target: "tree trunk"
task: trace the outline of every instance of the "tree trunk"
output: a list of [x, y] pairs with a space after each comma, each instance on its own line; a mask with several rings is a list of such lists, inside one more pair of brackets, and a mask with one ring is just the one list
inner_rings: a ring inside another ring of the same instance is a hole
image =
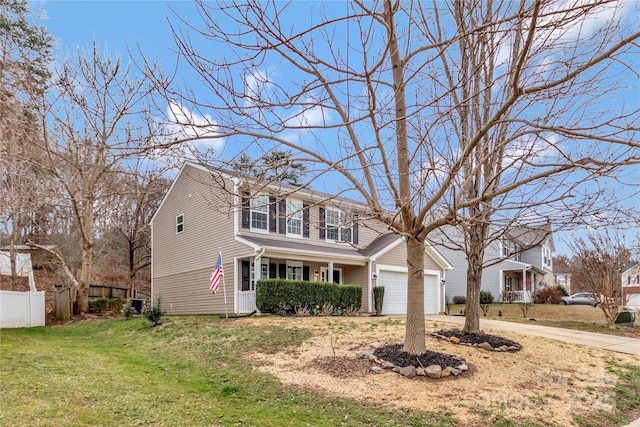
[[412, 237], [407, 237], [407, 255], [408, 277], [407, 308], [407, 314], [404, 346], [403, 350], [411, 354], [419, 355], [426, 352], [425, 335], [424, 302], [424, 252], [425, 254], [424, 242]]
[[467, 256], [467, 292], [466, 301], [464, 333], [481, 333], [480, 326], [480, 296], [482, 280], [483, 265], [483, 261], [485, 249], [485, 240], [487, 236], [488, 229], [486, 225], [475, 224], [468, 228], [469, 238], [469, 246]]
[[89, 297], [89, 289], [91, 277], [92, 259], [92, 245], [87, 242], [83, 243], [82, 252], [82, 262], [80, 274], [79, 287], [77, 297], [78, 310], [80, 314], [86, 314], [89, 310], [89, 305], [88, 301]]

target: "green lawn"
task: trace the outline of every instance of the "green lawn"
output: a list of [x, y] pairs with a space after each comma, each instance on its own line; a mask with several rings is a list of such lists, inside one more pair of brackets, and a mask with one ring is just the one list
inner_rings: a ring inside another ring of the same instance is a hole
[[263, 326], [249, 327], [211, 317], [167, 317], [162, 326], [151, 328], [143, 318], [91, 321], [72, 325], [1, 331], [0, 342], [0, 396], [1, 400], [0, 425], [5, 426], [274, 426], [456, 426], [446, 413], [419, 413], [386, 410], [374, 404], [326, 398], [313, 393], [282, 387], [274, 377], [260, 372], [242, 359], [243, 353], [254, 351], [273, 352], [298, 346], [309, 335], [305, 330]]
[[[443, 409], [428, 413], [388, 409], [376, 404], [327, 397], [308, 391], [283, 387], [275, 377], [258, 371], [245, 356], [254, 352], [274, 353], [283, 350], [293, 351], [311, 335], [309, 331], [290, 325], [278, 326], [267, 318], [253, 325], [211, 316], [189, 317], [165, 317], [163, 325], [154, 328], [143, 318], [88, 321], [68, 325], [0, 331], [0, 426], [354, 426], [460, 426], [464, 425]], [[620, 418], [637, 412], [640, 405], [637, 397], [640, 390], [640, 368], [632, 367], [619, 370], [620, 411], [611, 415]], [[501, 426], [538, 426], [543, 424], [501, 419]], [[582, 425], [604, 425], [596, 420], [580, 420]], [[394, 319], [378, 320], [376, 326], [383, 327]], [[336, 328], [360, 326], [341, 321]], [[488, 417], [486, 426], [493, 425], [496, 417]]]

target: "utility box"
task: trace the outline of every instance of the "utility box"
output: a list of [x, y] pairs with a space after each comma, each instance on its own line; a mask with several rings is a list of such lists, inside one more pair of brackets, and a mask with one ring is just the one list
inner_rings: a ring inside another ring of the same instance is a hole
[[615, 321], [615, 325], [626, 326], [638, 326], [637, 315], [636, 317], [636, 312], [630, 311], [623, 311], [617, 314]]

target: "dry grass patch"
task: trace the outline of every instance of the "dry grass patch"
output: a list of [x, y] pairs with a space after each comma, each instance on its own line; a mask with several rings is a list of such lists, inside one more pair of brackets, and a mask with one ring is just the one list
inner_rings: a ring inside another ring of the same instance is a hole
[[[306, 328], [313, 335], [295, 353], [253, 354], [249, 356], [252, 361], [259, 361], [261, 370], [277, 376], [283, 384], [313, 390], [328, 395], [379, 403], [394, 408], [407, 408], [419, 411], [449, 410], [465, 425], [491, 425], [490, 421], [496, 417], [546, 423], [553, 425], [570, 425], [576, 415], [613, 411], [612, 389], [618, 377], [607, 372], [606, 359], [614, 359], [618, 365], [638, 364], [637, 358], [533, 337], [521, 336], [503, 332], [485, 331], [509, 338], [522, 344], [522, 350], [515, 353], [491, 353], [464, 346], [457, 346], [428, 337], [427, 346], [429, 350], [441, 352], [464, 358], [473, 368], [473, 376], [435, 380], [423, 378], [409, 380], [395, 373], [354, 375], [344, 364], [358, 364], [358, 373], [363, 364], [354, 360], [357, 352], [370, 347], [372, 343], [386, 343], [401, 342], [404, 336], [404, 322], [397, 319], [359, 318], [271, 318], [267, 321], [285, 327]], [[443, 326], [428, 322], [427, 334]], [[248, 324], [266, 322], [264, 318], [242, 320]]]

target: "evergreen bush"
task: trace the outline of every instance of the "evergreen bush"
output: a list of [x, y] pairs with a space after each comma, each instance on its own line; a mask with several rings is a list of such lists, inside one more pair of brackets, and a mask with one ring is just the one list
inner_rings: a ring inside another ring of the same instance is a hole
[[349, 307], [361, 308], [362, 288], [357, 285], [341, 285], [332, 283], [279, 279], [262, 279], [256, 283], [256, 306], [262, 313], [281, 313], [286, 312], [290, 314], [293, 308], [306, 306], [314, 308], [329, 304], [338, 309]]
[[385, 292], [384, 286], [375, 286], [373, 289], [375, 309], [376, 311], [376, 315], [379, 316], [382, 314], [383, 301], [384, 297], [384, 290]]

